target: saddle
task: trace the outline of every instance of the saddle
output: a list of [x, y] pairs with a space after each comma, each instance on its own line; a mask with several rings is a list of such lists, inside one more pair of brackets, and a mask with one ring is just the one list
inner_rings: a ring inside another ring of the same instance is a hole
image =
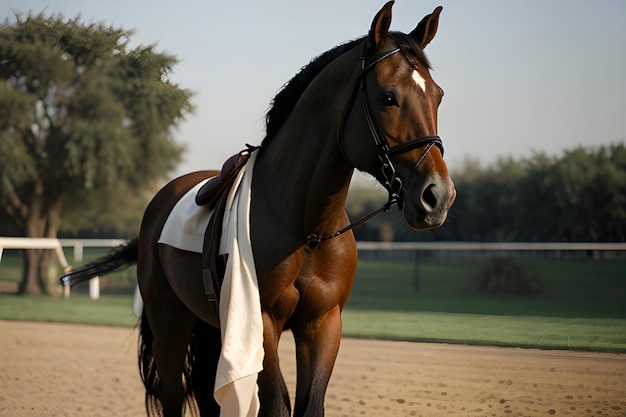
[[251, 155], [258, 147], [248, 145], [246, 149], [230, 157], [224, 163], [219, 175], [206, 182], [196, 194], [195, 201], [198, 206], [205, 206], [214, 211], [204, 235], [202, 258], [202, 277], [209, 306], [217, 324], [219, 321], [219, 295], [225, 272], [227, 257], [219, 255], [219, 249], [222, 232], [222, 226], [227, 198], [230, 190], [238, 174], [246, 164]]

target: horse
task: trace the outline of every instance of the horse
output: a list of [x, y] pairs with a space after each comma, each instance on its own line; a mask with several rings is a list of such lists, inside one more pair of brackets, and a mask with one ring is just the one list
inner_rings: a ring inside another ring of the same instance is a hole
[[[251, 186], [250, 237], [256, 270], [263, 328], [263, 369], [258, 376], [259, 416], [283, 417], [292, 415], [290, 397], [279, 366], [278, 345], [282, 332], [291, 330], [296, 344], [297, 378], [293, 415], [299, 417], [319, 417], [324, 415], [324, 399], [339, 348], [342, 328], [341, 315], [352, 289], [358, 256], [354, 233], [344, 206], [354, 168], [373, 175], [389, 192], [388, 210], [394, 202], [402, 210], [406, 225], [419, 231], [443, 225], [457, 194], [443, 158], [443, 144], [437, 133], [437, 112], [444, 93], [431, 77], [430, 64], [423, 51], [436, 34], [442, 7], [425, 16], [409, 34], [390, 31], [392, 0], [375, 15], [367, 35], [335, 47], [312, 60], [278, 92], [266, 117], [266, 135], [258, 149]], [[219, 416], [220, 408], [212, 394], [221, 342], [219, 326], [209, 308], [201, 275], [202, 255], [158, 243], [159, 236], [170, 211], [181, 197], [201, 181], [220, 173], [216, 171], [199, 171], [179, 177], [162, 188], [147, 206], [138, 237], [91, 267], [91, 276], [136, 263], [138, 284], [144, 304], [140, 325], [139, 368], [146, 391], [147, 414], [180, 417], [190, 403], [203, 416]]]

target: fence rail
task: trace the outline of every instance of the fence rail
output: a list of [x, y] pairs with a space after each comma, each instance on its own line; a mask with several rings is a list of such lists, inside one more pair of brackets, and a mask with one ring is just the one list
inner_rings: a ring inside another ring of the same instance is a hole
[[[383, 259], [409, 261], [418, 264], [421, 260], [433, 257], [439, 260], [445, 260], [454, 258], [469, 259], [479, 258], [485, 255], [490, 256], [514, 256], [547, 257], [560, 259], [572, 257], [591, 257], [595, 258], [614, 257], [622, 258], [626, 257], [626, 242], [608, 242], [595, 243], [577, 242], [573, 243], [561, 242], [384, 242], [358, 241], [357, 246], [363, 259]], [[73, 265], [80, 265], [83, 261], [83, 248], [103, 248], [114, 247], [124, 243], [125, 239], [91, 239], [15, 238], [0, 237], [0, 261], [1, 263], [3, 249], [51, 249], [55, 251], [60, 265], [65, 268], [69, 265], [62, 248], [73, 248]], [[99, 279], [91, 279], [89, 291], [92, 298], [98, 298], [100, 291]]]
[[436, 251], [456, 250], [465, 251], [626, 251], [626, 243], [618, 242], [614, 243], [578, 242], [469, 242], [381, 242], [361, 241], [357, 242], [358, 250], [413, 250]]
[[[54, 250], [60, 265], [65, 270], [69, 265], [63, 250], [64, 247], [73, 247], [73, 258], [74, 262], [83, 262], [83, 249], [86, 247], [114, 247], [126, 242], [122, 239], [68, 239], [46, 238], [6, 237], [0, 237], [0, 263], [4, 249], [49, 249]], [[100, 293], [99, 278], [97, 277], [90, 281], [89, 288], [90, 297], [93, 299], [99, 298]], [[64, 289], [64, 296], [69, 298], [70, 289], [68, 285]]]
[[3, 249], [49, 249], [54, 250], [61, 265], [64, 269], [68, 264], [62, 248], [62, 244], [58, 239], [52, 238], [35, 238], [13, 237], [9, 238], [5, 237], [0, 237], [0, 260], [1, 262]]

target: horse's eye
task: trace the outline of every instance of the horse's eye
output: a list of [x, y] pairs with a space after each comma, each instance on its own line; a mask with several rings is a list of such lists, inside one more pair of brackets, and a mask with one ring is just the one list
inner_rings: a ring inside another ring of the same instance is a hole
[[399, 105], [396, 98], [394, 93], [390, 91], [388, 91], [380, 93], [379, 98], [380, 101], [383, 105], [388, 106], [399, 106]]

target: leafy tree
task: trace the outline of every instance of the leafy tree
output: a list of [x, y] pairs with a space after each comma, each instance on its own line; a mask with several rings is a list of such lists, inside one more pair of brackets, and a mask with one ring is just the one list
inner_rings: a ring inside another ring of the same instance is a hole
[[589, 149], [580, 147], [566, 151], [562, 157], [551, 157], [538, 153], [529, 159], [516, 160], [509, 158], [500, 159], [494, 165], [484, 169], [472, 165], [453, 174], [458, 193], [450, 215], [454, 221], [442, 228], [443, 240], [522, 241], [626, 241], [626, 147], [622, 144]]
[[[19, 234], [29, 237], [56, 237], [63, 212], [70, 203], [75, 214], [81, 208], [94, 208], [94, 202], [106, 200], [111, 204], [124, 204], [125, 193], [118, 190], [133, 190], [138, 194], [151, 182], [163, 176], [179, 162], [183, 149], [173, 141], [172, 130], [192, 108], [190, 104], [191, 92], [168, 80], [177, 58], [156, 51], [154, 45], [128, 48], [131, 32], [97, 23], [82, 23], [79, 17], [68, 19], [61, 15], [30, 14], [26, 17], [16, 12], [13, 21], [7, 19], [0, 27], [0, 215], [9, 220]], [[18, 291], [32, 293], [46, 291], [42, 278], [47, 268], [48, 256], [42, 251], [26, 251], [24, 275]]]
[[626, 153], [623, 144], [593, 149], [587, 149], [580, 147], [565, 152], [564, 156], [558, 159], [550, 160], [544, 157], [528, 161], [527, 175], [520, 183], [520, 206], [526, 208], [521, 214], [518, 225], [519, 235], [523, 240], [563, 241], [624, 241], [626, 236]]
[[532, 158], [523, 161], [525, 175], [520, 179], [517, 185], [516, 205], [518, 209], [515, 216], [513, 227], [516, 232], [516, 240], [527, 241], [549, 241], [554, 240], [555, 232], [554, 224], [558, 221], [557, 217], [562, 214], [556, 198], [556, 191], [558, 178], [555, 172], [555, 167], [558, 161], [543, 154], [538, 153]]
[[[626, 241], [626, 145], [618, 144], [593, 148], [580, 147], [568, 150], [560, 157], [550, 157], [539, 152], [526, 159], [502, 158], [488, 167], [483, 167], [475, 160], [468, 159], [452, 173], [457, 191], [457, 198], [444, 227], [424, 232], [413, 232], [404, 224], [400, 211], [393, 211], [377, 218], [355, 232], [358, 239], [379, 240], [381, 227], [386, 223], [394, 226], [393, 240], [406, 241], [454, 240], [469, 241], [572, 241], [584, 242], [603, 241]], [[365, 211], [366, 203], [370, 205], [367, 193], [350, 195], [347, 206], [351, 216]]]
[[461, 228], [462, 240], [478, 240], [493, 241], [514, 239], [516, 232], [514, 226], [515, 220], [520, 208], [518, 204], [519, 194], [518, 185], [520, 180], [525, 174], [523, 163], [510, 158], [500, 158], [494, 165], [483, 170], [479, 175], [475, 173], [469, 176], [469, 180], [463, 175], [459, 181], [457, 199], [461, 196], [461, 204], [459, 208], [461, 212], [457, 227]]

